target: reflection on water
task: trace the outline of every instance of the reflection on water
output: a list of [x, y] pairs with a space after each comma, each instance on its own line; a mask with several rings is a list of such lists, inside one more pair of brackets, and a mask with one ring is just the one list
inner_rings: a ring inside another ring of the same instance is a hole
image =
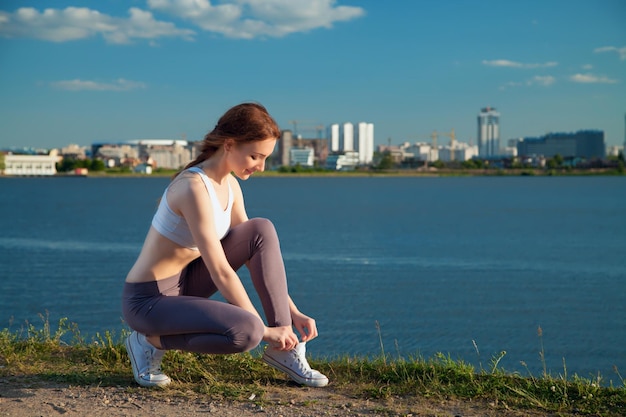
[[47, 240], [28, 238], [6, 238], [0, 237], [0, 249], [6, 250], [10, 249], [28, 251], [45, 250], [63, 252], [85, 251], [88, 252], [113, 252], [128, 253], [129, 251], [136, 252], [140, 250], [140, 246], [136, 244], [115, 243], [91, 242], [76, 240]]

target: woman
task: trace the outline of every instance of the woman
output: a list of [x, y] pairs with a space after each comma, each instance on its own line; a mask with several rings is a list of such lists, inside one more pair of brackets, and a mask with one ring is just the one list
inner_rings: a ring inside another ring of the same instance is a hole
[[[269, 344], [262, 357], [265, 362], [286, 373], [298, 383], [317, 387], [326, 386], [328, 378], [310, 367], [305, 357], [305, 343], [318, 335], [315, 320], [300, 312], [288, 294], [285, 271], [277, 235], [272, 223], [266, 219], [247, 219], [241, 187], [233, 175], [244, 181], [257, 171], [263, 171], [267, 157], [271, 154], [280, 135], [280, 129], [264, 107], [254, 103], [244, 103], [231, 108], [221, 117], [213, 130], [205, 136], [200, 155], [173, 178], [163, 195], [139, 256], [127, 276], [123, 293], [123, 312], [125, 320], [133, 330], [126, 342], [135, 380], [142, 386], [164, 386], [170, 383], [170, 378], [162, 373], [160, 364], [165, 350], [173, 349], [212, 354], [225, 354], [249, 351], [263, 341]], [[245, 264], [249, 270], [252, 281], [261, 301], [267, 322], [266, 326], [250, 299], [235, 271]], [[218, 290], [228, 303], [208, 299]], [[299, 332], [300, 338], [294, 333], [293, 326]]]

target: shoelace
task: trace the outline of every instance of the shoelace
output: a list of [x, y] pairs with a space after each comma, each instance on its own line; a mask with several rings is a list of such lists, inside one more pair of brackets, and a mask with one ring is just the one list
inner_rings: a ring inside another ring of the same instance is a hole
[[299, 354], [294, 348], [290, 353], [295, 357], [295, 362], [297, 362], [299, 371], [303, 373], [309, 372], [312, 370], [311, 369], [306, 359], [302, 358]]
[[160, 351], [156, 349], [152, 349], [148, 347], [145, 350], [145, 354], [148, 360], [148, 369], [146, 370], [146, 374], [157, 374], [161, 373], [161, 360], [163, 355]]

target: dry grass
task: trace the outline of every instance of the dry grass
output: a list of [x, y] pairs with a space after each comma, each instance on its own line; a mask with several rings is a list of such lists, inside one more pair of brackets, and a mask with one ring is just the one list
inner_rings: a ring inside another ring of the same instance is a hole
[[[622, 416], [626, 409], [626, 390], [623, 379], [616, 368], [615, 370], [622, 386], [603, 386], [602, 378], [588, 380], [575, 375], [568, 377], [565, 367], [563, 376], [553, 377], [544, 370], [543, 375], [523, 377], [505, 372], [498, 365], [504, 353], [491, 359], [488, 369], [476, 369], [463, 361], [455, 360], [444, 354], [438, 354], [431, 358], [392, 358], [385, 354], [381, 341], [381, 353], [378, 358], [370, 359], [348, 356], [332, 360], [311, 360], [311, 365], [328, 375], [336, 389], [340, 389], [357, 398], [380, 399], [411, 396], [426, 398], [484, 401], [506, 404], [509, 409], [571, 413], [608, 416]], [[125, 334], [116, 335], [110, 332], [98, 334], [87, 342], [75, 326], [62, 319], [54, 330], [43, 316], [41, 329], [29, 324], [18, 331], [0, 330], [0, 377], [31, 376], [76, 385], [116, 386], [129, 384], [130, 366], [123, 342]], [[281, 376], [273, 369], [263, 365], [259, 358], [261, 351], [257, 350], [250, 353], [235, 355], [200, 355], [168, 350], [163, 363], [164, 370], [173, 380], [172, 389], [180, 395], [189, 392], [209, 394], [215, 397], [236, 400], [248, 400], [252, 392], [259, 403], [263, 401], [266, 387]]]

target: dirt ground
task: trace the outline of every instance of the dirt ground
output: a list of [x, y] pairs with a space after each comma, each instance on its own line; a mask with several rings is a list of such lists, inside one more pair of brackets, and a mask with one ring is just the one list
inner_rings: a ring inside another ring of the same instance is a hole
[[490, 417], [553, 416], [549, 413], [511, 411], [507, 409], [506, 404], [480, 403], [469, 401], [438, 400], [421, 398], [395, 398], [376, 401], [352, 398], [331, 386], [316, 389], [289, 384], [268, 386], [262, 400], [252, 397], [247, 400], [234, 402], [208, 398], [192, 392], [184, 393], [167, 389], [148, 389], [131, 386], [105, 387], [91, 386], [72, 386], [37, 380], [12, 377], [0, 379], [0, 416], [146, 416], [185, 417], [213, 415], [223, 417], [264, 417], [376, 416]]

